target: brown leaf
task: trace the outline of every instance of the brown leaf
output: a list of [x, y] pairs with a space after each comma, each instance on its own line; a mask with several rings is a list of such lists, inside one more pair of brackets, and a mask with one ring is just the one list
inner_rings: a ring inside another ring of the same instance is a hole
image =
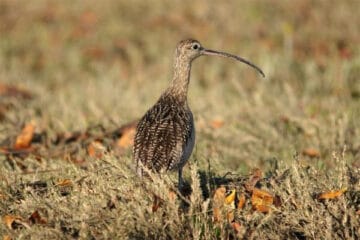
[[33, 224], [45, 224], [47, 223], [46, 219], [42, 218], [37, 210], [33, 212], [29, 218], [29, 221]]
[[86, 58], [93, 59], [100, 59], [104, 58], [104, 57], [106, 53], [104, 49], [100, 46], [92, 46], [83, 50], [83, 54]]
[[2, 193], [0, 191], [0, 200], [5, 200], [6, 198], [6, 196]]
[[70, 179], [62, 179], [64, 180], [59, 180], [56, 184], [56, 186], [61, 186], [63, 187], [68, 186], [72, 186], [73, 183], [72, 182]]
[[28, 91], [19, 87], [6, 84], [0, 83], [0, 96], [16, 97], [20, 97], [24, 99], [29, 99], [33, 98], [33, 95]]
[[345, 188], [343, 189], [337, 190], [323, 193], [318, 196], [319, 201], [320, 200], [327, 199], [332, 199], [336, 198], [340, 196], [345, 192], [346, 192], [347, 189]]
[[161, 198], [154, 194], [154, 199], [152, 207], [152, 212], [156, 212], [163, 204], [163, 200]]
[[270, 207], [273, 203], [274, 199], [272, 195], [269, 193], [263, 190], [257, 189], [259, 188], [254, 188], [251, 200], [253, 208], [253, 209], [263, 213], [266, 213], [270, 211]]
[[17, 136], [16, 141], [14, 147], [16, 150], [29, 148], [34, 135], [35, 125], [34, 123], [27, 123], [19, 135]]
[[239, 198], [238, 205], [237, 204], [237, 209], [243, 209], [244, 206], [246, 201], [244, 193], [242, 193]]
[[274, 204], [275, 207], [280, 207], [282, 205], [282, 201], [280, 197], [281, 196], [275, 195], [273, 204]]
[[309, 147], [310, 148], [307, 148], [302, 151], [303, 155], [313, 158], [320, 157], [320, 153], [317, 149]]
[[27, 228], [31, 228], [30, 227], [20, 216], [12, 215], [5, 215], [3, 218], [3, 220], [6, 226], [10, 229], [16, 229], [22, 226]]
[[262, 172], [259, 168], [255, 168], [257, 169], [254, 169], [252, 175], [249, 179], [245, 184], [245, 187], [247, 191], [252, 192], [253, 188], [255, 187], [257, 183], [262, 177]]

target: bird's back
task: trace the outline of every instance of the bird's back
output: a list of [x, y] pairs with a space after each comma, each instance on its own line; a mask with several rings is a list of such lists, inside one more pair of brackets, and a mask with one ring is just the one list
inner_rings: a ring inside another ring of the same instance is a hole
[[158, 172], [162, 170], [175, 170], [183, 167], [190, 155], [194, 144], [194, 134], [193, 116], [187, 104], [179, 103], [176, 98], [170, 97], [172, 96], [163, 95], [155, 105], [150, 109], [147, 112], [139, 122], [137, 128], [134, 145], [134, 159], [137, 165], [138, 173], [142, 175], [142, 172], [140, 168], [140, 163], [151, 170]]

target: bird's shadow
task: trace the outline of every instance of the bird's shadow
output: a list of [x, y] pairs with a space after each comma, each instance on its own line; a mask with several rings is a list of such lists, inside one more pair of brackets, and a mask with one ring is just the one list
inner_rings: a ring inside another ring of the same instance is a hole
[[[215, 175], [217, 173], [202, 170], [198, 170], [197, 174], [199, 178], [200, 188], [203, 200], [208, 199], [217, 188], [221, 186], [224, 186], [231, 189], [231, 186], [243, 186], [248, 179], [248, 177], [239, 175], [240, 174], [234, 174], [230, 172], [222, 176]], [[185, 180], [182, 186], [179, 190], [180, 193], [184, 199], [189, 199], [193, 191], [192, 186], [189, 180]], [[184, 200], [184, 204], [187, 205], [187, 204]]]

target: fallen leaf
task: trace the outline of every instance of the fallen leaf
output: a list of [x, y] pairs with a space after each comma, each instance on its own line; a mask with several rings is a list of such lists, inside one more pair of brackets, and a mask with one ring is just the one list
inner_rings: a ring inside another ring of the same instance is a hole
[[237, 204], [237, 209], [243, 209], [243, 208], [245, 204], [246, 198], [245, 200], [245, 195], [242, 193], [239, 198], [238, 205]]
[[90, 143], [87, 148], [87, 151], [90, 157], [98, 158], [102, 158], [104, 154], [106, 151], [106, 147], [99, 141], [94, 141]]
[[86, 58], [93, 59], [100, 59], [104, 57], [106, 53], [104, 49], [100, 46], [92, 46], [83, 50], [83, 54]]
[[61, 187], [68, 186], [72, 186], [73, 183], [72, 182], [70, 179], [65, 179], [58, 181], [56, 184], [56, 186], [63, 186]]
[[29, 99], [33, 98], [33, 95], [28, 91], [24, 89], [19, 87], [6, 84], [0, 83], [0, 96], [16, 97], [20, 97], [24, 99]]
[[29, 148], [34, 135], [35, 125], [36, 124], [30, 123], [29, 123], [25, 125], [20, 134], [17, 136], [16, 141], [14, 147], [16, 150]]
[[210, 123], [210, 126], [215, 129], [221, 128], [224, 124], [224, 121], [219, 119], [214, 119], [216, 120], [212, 120]]
[[81, 14], [79, 19], [81, 24], [81, 25], [88, 26], [94, 26], [98, 21], [98, 17], [95, 12], [90, 11], [86, 11]]
[[252, 174], [248, 181], [245, 183], [245, 187], [247, 191], [252, 192], [252, 191], [256, 185], [258, 181], [262, 178], [262, 172], [259, 168], [255, 168], [257, 169], [254, 169]]
[[232, 191], [227, 192], [225, 186], [218, 187], [215, 191], [213, 199], [213, 221], [216, 222], [220, 221], [226, 213], [226, 218], [228, 222], [232, 222], [234, 219], [235, 200], [236, 196], [236, 190], [234, 189], [230, 190]]
[[225, 197], [225, 201], [224, 199], [225, 204], [229, 205], [234, 203], [236, 194], [236, 190], [234, 189], [232, 190], [231, 190], [229, 194]]
[[241, 229], [241, 227], [240, 223], [236, 222], [232, 222], [231, 225], [233, 229], [234, 229], [236, 233], [239, 233]]
[[4, 235], [3, 238], [3, 240], [12, 240], [12, 238], [8, 235]]
[[253, 191], [251, 199], [251, 204], [252, 202], [253, 209], [263, 213], [266, 213], [270, 211], [270, 207], [273, 203], [274, 199], [272, 195], [269, 193], [263, 190], [257, 189], [259, 188], [254, 188]]
[[6, 226], [10, 229], [16, 229], [22, 226], [29, 229], [30, 228], [29, 224], [24, 221], [20, 216], [12, 215], [5, 215], [3, 218], [3, 220]]
[[121, 148], [127, 148], [133, 145], [134, 141], [135, 134], [136, 130], [136, 126], [130, 126], [128, 127], [123, 129], [122, 135], [121, 136], [118, 140], [117, 142], [117, 146]]
[[175, 202], [176, 198], [176, 196], [177, 196], [175, 191], [170, 190], [168, 196], [170, 202]]
[[311, 148], [307, 148], [302, 151], [303, 155], [313, 158], [318, 157], [320, 157], [320, 153], [317, 149], [313, 148], [309, 147]]
[[359, 216], [360, 214], [360, 209], [357, 211], [356, 212]]
[[275, 195], [273, 203], [275, 207], [279, 207], [283, 204], [282, 203], [280, 196], [276, 195]]
[[48, 222], [43, 218], [42, 218], [37, 210], [33, 212], [29, 218], [29, 221], [33, 224], [45, 224]]
[[233, 211], [228, 211], [226, 215], [227, 217], [227, 219], [229, 223], [233, 222], [235, 218], [234, 215], [234, 211], [232, 210]]
[[226, 188], [223, 186], [220, 187], [215, 190], [215, 192], [213, 198], [213, 221], [216, 222], [220, 221], [222, 218], [221, 214], [221, 210], [220, 210], [224, 204], [225, 198]]
[[6, 198], [4, 194], [0, 192], [0, 200], [5, 200]]
[[340, 196], [345, 192], [346, 192], [347, 189], [345, 188], [343, 189], [337, 190], [323, 193], [318, 196], [319, 201], [320, 200], [325, 199], [332, 199], [336, 198]]
[[221, 219], [221, 215], [220, 208], [217, 207], [213, 207], [213, 222], [219, 222]]
[[161, 198], [154, 194], [154, 199], [152, 207], [152, 212], [156, 212], [163, 204], [163, 200]]

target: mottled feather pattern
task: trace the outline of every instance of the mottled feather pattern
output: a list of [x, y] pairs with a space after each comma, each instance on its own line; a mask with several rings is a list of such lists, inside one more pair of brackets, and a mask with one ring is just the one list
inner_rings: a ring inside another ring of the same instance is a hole
[[162, 170], [176, 170], [183, 167], [189, 157], [185, 150], [192, 138], [193, 130], [194, 130], [192, 113], [186, 103], [179, 103], [177, 98], [164, 94], [159, 100], [144, 116], [138, 124], [135, 138], [134, 151], [134, 158], [139, 169], [140, 162], [146, 167], [154, 171], [158, 172]]

